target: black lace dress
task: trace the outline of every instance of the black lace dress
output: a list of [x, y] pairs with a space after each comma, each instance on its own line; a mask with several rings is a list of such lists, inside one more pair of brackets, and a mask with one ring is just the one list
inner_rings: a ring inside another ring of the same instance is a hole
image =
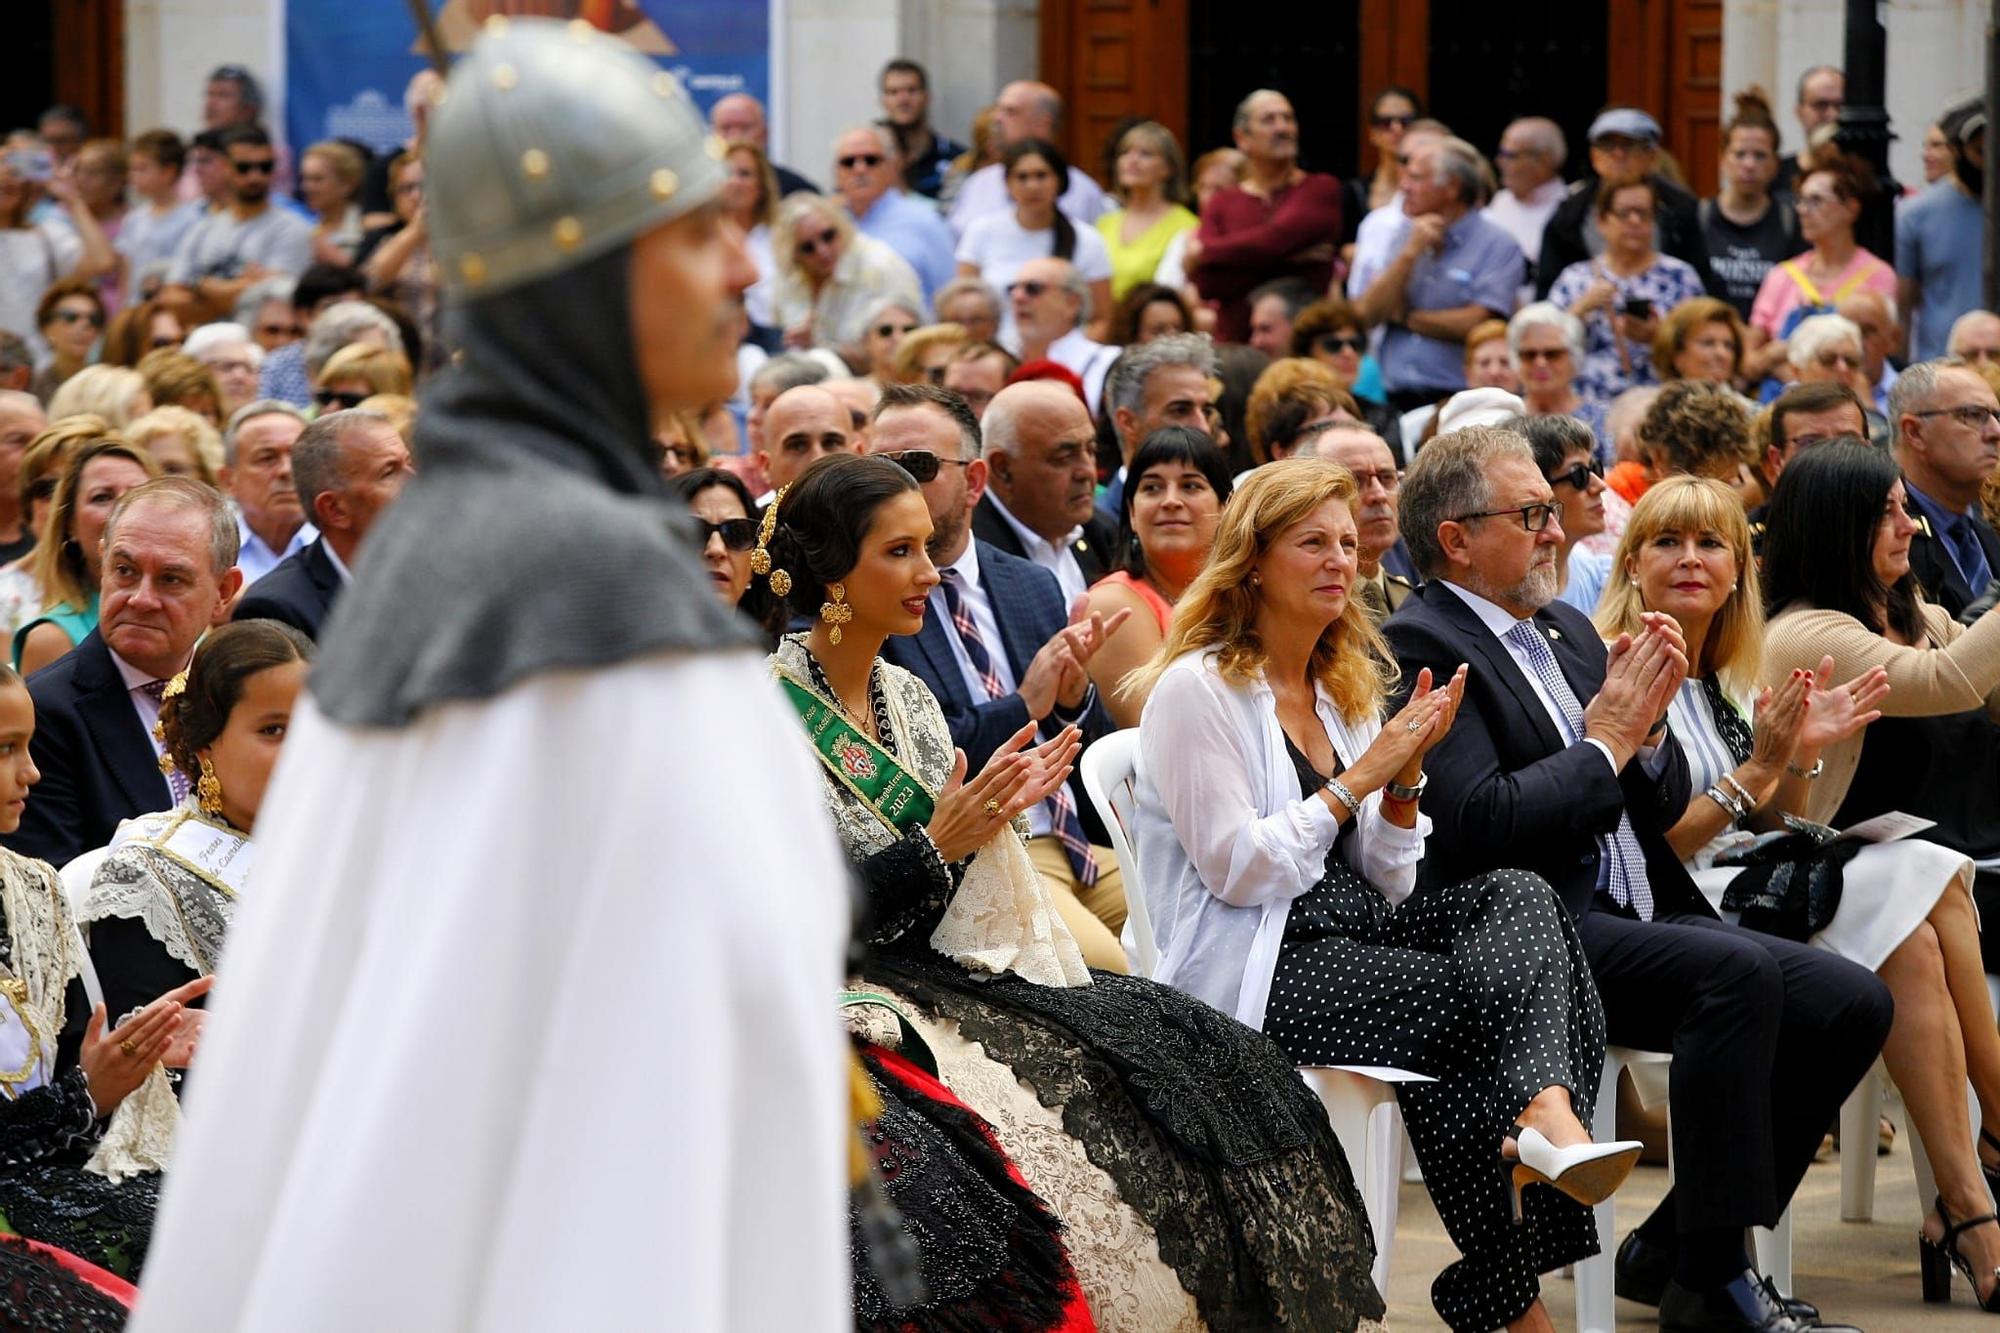
[[[1091, 985], [1066, 988], [1035, 985], [1010, 974], [976, 974], [934, 951], [928, 943], [964, 868], [944, 863], [920, 828], [883, 847], [852, 843], [844, 793], [828, 778], [828, 801], [867, 891], [871, 915], [864, 978], [948, 1021], [1034, 1091], [1043, 1105], [1060, 1111], [1061, 1125], [1157, 1236], [1159, 1252], [1212, 1330], [1351, 1330], [1385, 1308], [1370, 1279], [1374, 1241], [1345, 1156], [1318, 1101], [1276, 1043], [1188, 995], [1145, 979], [1093, 971]], [[905, 674], [878, 662], [871, 686], [879, 739], [892, 753], [920, 739], [899, 734], [883, 691], [906, 688]], [[933, 699], [917, 725], [934, 715], [947, 764], [951, 743]], [[898, 760], [920, 774], [925, 766], [899, 753]], [[993, 1118], [974, 1096], [960, 1092], [974, 1109]]]
[[[159, 1198], [158, 1175], [134, 1176], [117, 1183], [82, 1169], [101, 1131], [77, 1060], [91, 1007], [80, 982], [71, 980], [65, 1002], [65, 1025], [58, 1044], [55, 1080], [16, 1098], [0, 1100], [0, 1220], [8, 1231], [59, 1247], [133, 1281], [142, 1267]], [[0, 913], [0, 953], [13, 968], [14, 944], [4, 913]]]

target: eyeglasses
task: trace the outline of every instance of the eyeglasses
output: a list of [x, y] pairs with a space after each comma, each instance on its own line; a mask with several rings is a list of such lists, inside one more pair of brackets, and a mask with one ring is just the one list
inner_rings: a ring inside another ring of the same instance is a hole
[[1366, 491], [1371, 483], [1380, 487], [1384, 492], [1393, 494], [1398, 488], [1402, 474], [1398, 469], [1390, 469], [1369, 470], [1351, 469], [1358, 491]]
[[700, 536], [697, 546], [705, 546], [712, 537], [719, 535], [726, 550], [738, 552], [748, 551], [756, 547], [757, 523], [749, 518], [730, 519], [717, 523], [696, 517], [694, 521]]
[[1602, 478], [1605, 474], [1603, 463], [1594, 459], [1588, 462], [1579, 461], [1563, 471], [1547, 478], [1551, 485], [1566, 484], [1581, 494], [1587, 491], [1592, 477]]
[[1412, 115], [1376, 114], [1370, 116], [1371, 125], [1376, 128], [1388, 128], [1393, 126], [1406, 128], [1416, 118]]
[[396, 195], [420, 194], [423, 188], [423, 183], [420, 179], [412, 181], [404, 181], [397, 184], [395, 191]]
[[1649, 207], [1633, 206], [1609, 209], [1609, 215], [1618, 220], [1631, 222], [1652, 221], [1655, 216], [1655, 210]]
[[257, 326], [256, 333], [269, 337], [285, 337], [298, 338], [303, 336], [305, 331], [302, 325], [282, 323], [262, 323]]
[[850, 170], [860, 167], [872, 168], [880, 165], [887, 159], [880, 153], [863, 153], [838, 157], [837, 164], [840, 168]]
[[154, 335], [149, 341], [148, 345], [150, 350], [156, 350], [180, 347], [184, 341], [181, 337], [162, 335]]
[[338, 406], [339, 409], [348, 410], [356, 408], [369, 397], [368, 393], [323, 389], [314, 393], [314, 402], [322, 409]]
[[1863, 359], [1858, 354], [1832, 350], [1827, 350], [1819, 353], [1816, 359], [1818, 364], [1824, 368], [1832, 368], [1836, 366], [1844, 366], [1851, 369], [1860, 368]]
[[229, 359], [231, 360], [216, 360], [204, 362], [208, 367], [219, 375], [244, 374], [253, 374], [259, 369], [247, 360]]
[[1570, 355], [1569, 349], [1564, 346], [1554, 348], [1521, 348], [1517, 355], [1522, 362], [1529, 363], [1547, 360], [1552, 363]]
[[813, 253], [824, 247], [830, 250], [839, 235], [838, 229], [830, 227], [815, 236], [810, 236], [798, 241], [797, 250], [800, 254]]
[[1007, 290], [1009, 295], [1022, 295], [1030, 299], [1037, 299], [1049, 289], [1049, 284], [1035, 280], [1019, 280], [1008, 285]]
[[888, 338], [908, 334], [914, 330], [915, 325], [898, 325], [885, 323], [875, 326], [873, 333], [879, 338]]
[[1313, 345], [1314, 350], [1331, 354], [1346, 351], [1361, 352], [1366, 346], [1365, 339], [1358, 334], [1323, 334], [1315, 339]]
[[1925, 410], [1908, 414], [1922, 418], [1943, 415], [1951, 416], [1962, 425], [1970, 429], [1983, 430], [1990, 420], [2000, 424], [2000, 410], [1972, 404], [1953, 407]]
[[884, 453], [880, 455], [894, 462], [912, 476], [918, 483], [927, 483], [936, 478], [942, 465], [948, 464], [963, 467], [968, 465], [968, 460], [945, 458], [929, 450], [905, 450]]
[[275, 159], [231, 160], [232, 170], [239, 174], [258, 174], [269, 175], [275, 172]]
[[1820, 114], [1824, 114], [1841, 111], [1845, 103], [1840, 99], [1824, 98], [1807, 100], [1801, 104], [1810, 111]]
[[69, 309], [57, 309], [50, 314], [52, 320], [66, 324], [88, 323], [94, 327], [100, 326], [104, 323], [102, 315], [94, 311], [84, 311]]
[[1836, 195], [1825, 193], [1801, 193], [1795, 197], [1795, 209], [1809, 211], [1840, 202]]
[[1552, 503], [1535, 503], [1515, 508], [1493, 511], [1483, 511], [1460, 516], [1455, 520], [1462, 523], [1481, 518], [1516, 515], [1520, 517], [1524, 530], [1530, 533], [1538, 533], [1545, 529], [1548, 523], [1558, 510], [1558, 506]]

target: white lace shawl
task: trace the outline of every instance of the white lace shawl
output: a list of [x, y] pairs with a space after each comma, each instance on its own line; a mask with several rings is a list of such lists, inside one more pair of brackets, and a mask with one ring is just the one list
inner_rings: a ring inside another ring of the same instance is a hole
[[[137, 919], [171, 956], [201, 976], [210, 975], [235, 909], [234, 897], [153, 845], [194, 809], [192, 804], [136, 818], [122, 823], [85, 896], [78, 923], [86, 930], [96, 921], [114, 918]], [[116, 1182], [132, 1174], [167, 1169], [180, 1121], [180, 1106], [164, 1066], [155, 1066], [144, 1082], [121, 1102], [87, 1168]], [[126, 1015], [108, 1015], [114, 1025]]]
[[[1090, 977], [1078, 946], [1048, 897], [1047, 890], [1026, 851], [1018, 825], [1002, 829], [975, 855], [930, 941], [933, 948], [968, 969], [993, 973], [1010, 972], [1038, 985], [1059, 986], [1089, 985]], [[939, 703], [918, 677], [881, 660], [876, 661], [898, 763], [934, 795], [944, 787], [954, 761], [954, 746]], [[821, 767], [823, 786], [844, 849], [857, 861], [894, 843], [901, 835]], [[784, 639], [770, 661], [797, 681], [810, 685], [812, 677], [805, 647], [794, 638]]]
[[54, 1078], [57, 1043], [66, 1021], [66, 991], [69, 981], [78, 974], [82, 949], [58, 876], [46, 863], [30, 860], [0, 848], [0, 905], [4, 905], [12, 966], [0, 966], [0, 979], [21, 983], [27, 995], [18, 1012], [9, 1004], [8, 1022], [18, 1013], [39, 1051], [44, 1083]]

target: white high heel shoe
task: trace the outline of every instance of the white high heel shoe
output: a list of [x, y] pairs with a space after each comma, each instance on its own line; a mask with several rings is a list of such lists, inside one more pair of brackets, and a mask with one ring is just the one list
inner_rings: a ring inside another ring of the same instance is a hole
[[1639, 1141], [1586, 1142], [1559, 1149], [1536, 1129], [1516, 1124], [1513, 1131], [1519, 1157], [1502, 1159], [1503, 1175], [1507, 1183], [1513, 1218], [1518, 1223], [1523, 1221], [1521, 1190], [1526, 1184], [1547, 1184], [1587, 1207], [1595, 1205], [1614, 1193], [1630, 1174], [1645, 1146]]

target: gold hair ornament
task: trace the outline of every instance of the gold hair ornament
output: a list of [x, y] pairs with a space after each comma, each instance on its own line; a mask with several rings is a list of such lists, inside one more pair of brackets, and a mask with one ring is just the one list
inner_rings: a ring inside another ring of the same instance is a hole
[[769, 542], [774, 534], [778, 508], [789, 488], [785, 486], [779, 488], [762, 516], [756, 545], [750, 557], [750, 566], [754, 574], [767, 577], [772, 591], [782, 599], [788, 594], [792, 585], [791, 576], [782, 568], [774, 568], [768, 549]]

